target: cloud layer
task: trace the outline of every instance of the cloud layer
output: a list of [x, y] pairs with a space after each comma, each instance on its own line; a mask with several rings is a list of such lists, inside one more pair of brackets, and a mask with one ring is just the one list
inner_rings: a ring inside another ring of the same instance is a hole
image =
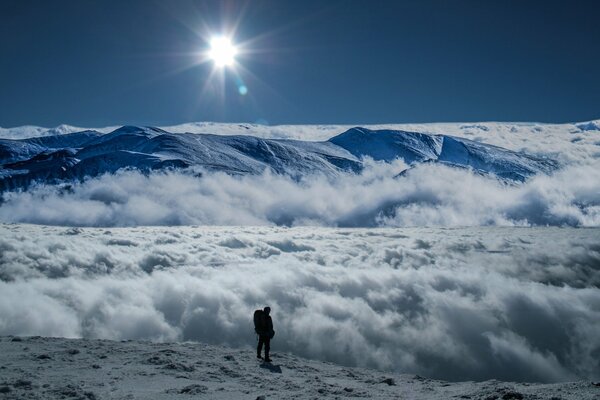
[[600, 324], [600, 249], [597, 229], [539, 228], [440, 228], [358, 229], [254, 227], [211, 227], [82, 229], [0, 224], [0, 334], [41, 335], [119, 339], [190, 340], [244, 347], [255, 345], [251, 319], [252, 311], [267, 304], [272, 306], [276, 332], [273, 349], [343, 364], [374, 367], [452, 380], [491, 379], [537, 381], [561, 381], [582, 378], [599, 380]]
[[238, 177], [217, 173], [206, 173], [200, 178], [191, 173], [175, 172], [154, 173], [148, 176], [131, 170], [92, 179], [65, 188], [41, 185], [26, 192], [6, 193], [0, 209], [0, 221], [75, 226], [127, 226], [150, 225], [280, 225], [289, 226], [312, 225], [351, 227], [400, 226], [424, 226], [537, 225], [600, 226], [600, 162], [570, 166], [551, 176], [538, 176], [522, 185], [513, 186], [463, 170], [436, 165], [422, 165], [401, 176], [397, 175], [406, 168], [400, 160], [391, 164], [373, 163], [360, 175], [346, 174], [333, 181], [321, 176], [313, 176], [299, 182], [286, 177], [267, 173], [263, 175]]

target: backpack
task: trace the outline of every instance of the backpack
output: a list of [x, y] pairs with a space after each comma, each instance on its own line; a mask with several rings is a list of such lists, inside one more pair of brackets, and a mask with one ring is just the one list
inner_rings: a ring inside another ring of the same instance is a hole
[[255, 332], [259, 334], [265, 332], [267, 327], [266, 326], [266, 319], [265, 314], [263, 310], [256, 310], [254, 313], [254, 322]]

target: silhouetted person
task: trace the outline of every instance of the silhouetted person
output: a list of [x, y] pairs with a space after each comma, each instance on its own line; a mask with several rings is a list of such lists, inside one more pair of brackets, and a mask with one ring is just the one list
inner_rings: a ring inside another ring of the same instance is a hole
[[265, 348], [265, 355], [264, 360], [269, 363], [271, 360], [269, 356], [270, 348], [270, 341], [274, 334], [272, 319], [269, 314], [271, 310], [270, 307], [266, 307], [262, 310], [256, 310], [254, 314], [254, 319], [255, 331], [258, 335], [257, 358], [262, 359], [261, 355], [263, 344]]

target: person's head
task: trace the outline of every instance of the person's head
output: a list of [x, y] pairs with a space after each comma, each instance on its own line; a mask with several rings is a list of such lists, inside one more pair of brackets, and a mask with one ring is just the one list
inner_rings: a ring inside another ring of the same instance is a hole
[[263, 312], [264, 311], [266, 315], [269, 315], [271, 310], [271, 308], [267, 306], [268, 307], [264, 307], [264, 308]]

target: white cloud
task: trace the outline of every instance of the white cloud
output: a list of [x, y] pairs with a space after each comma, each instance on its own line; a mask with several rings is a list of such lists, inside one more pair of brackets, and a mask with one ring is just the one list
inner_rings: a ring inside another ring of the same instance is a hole
[[436, 165], [422, 165], [410, 171], [404, 176], [396, 177], [405, 167], [402, 161], [390, 164], [372, 163], [361, 175], [347, 174], [334, 181], [317, 175], [298, 182], [286, 177], [267, 173], [263, 175], [236, 177], [220, 173], [206, 173], [200, 178], [184, 172], [166, 172], [147, 175], [131, 171], [98, 177], [73, 185], [68, 190], [42, 185], [25, 192], [6, 193], [0, 209], [0, 221], [79, 226], [183, 225], [190, 224], [215, 225], [282, 225], [363, 226], [418, 226], [539, 225], [600, 226], [600, 162], [567, 167], [551, 176], [538, 176], [521, 185], [512, 186], [462, 170]]
[[597, 354], [600, 349], [600, 252], [597, 229], [537, 228], [443, 228], [366, 229], [251, 227], [207, 227], [78, 229], [28, 225], [0, 225], [0, 334], [48, 335], [116, 339], [191, 340], [235, 346], [254, 346], [251, 311], [267, 304], [272, 307], [276, 333], [273, 349], [349, 365], [367, 366], [453, 380], [488, 379], [547, 381], [600, 378]]

